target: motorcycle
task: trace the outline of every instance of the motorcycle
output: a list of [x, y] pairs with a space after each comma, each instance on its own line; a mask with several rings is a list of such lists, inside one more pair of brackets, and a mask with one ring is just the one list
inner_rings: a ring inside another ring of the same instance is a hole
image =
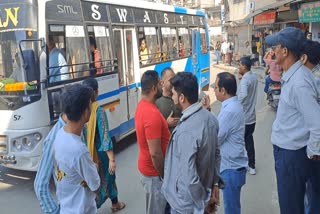
[[269, 86], [267, 95], [268, 105], [269, 105], [276, 111], [278, 107], [281, 91], [281, 84], [279, 83], [271, 83]]

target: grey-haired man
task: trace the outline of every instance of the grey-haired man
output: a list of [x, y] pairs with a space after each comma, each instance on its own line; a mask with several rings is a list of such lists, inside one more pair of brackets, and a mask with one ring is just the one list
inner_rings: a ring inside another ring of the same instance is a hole
[[[282, 214], [297, 214], [304, 213], [304, 199], [306, 183], [310, 176], [310, 159], [315, 160], [319, 160], [320, 154], [320, 106], [317, 100], [317, 91], [315, 78], [308, 68], [303, 65], [300, 60], [301, 51], [306, 43], [306, 39], [303, 32], [297, 28], [289, 27], [273, 35], [266, 37], [266, 43], [274, 47], [276, 56], [276, 63], [280, 65], [284, 71], [282, 78], [282, 89], [278, 109], [277, 116], [272, 128], [271, 141], [274, 147], [275, 168], [276, 172], [280, 210]], [[314, 213], [320, 213], [319, 210]]]

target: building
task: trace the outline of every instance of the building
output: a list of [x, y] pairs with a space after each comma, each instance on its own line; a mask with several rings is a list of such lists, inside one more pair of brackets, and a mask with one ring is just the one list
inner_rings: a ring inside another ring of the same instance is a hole
[[239, 59], [244, 53], [246, 40], [250, 42], [254, 55], [251, 57], [258, 59], [259, 54], [264, 55], [266, 47], [264, 40], [266, 36], [287, 27], [292, 26], [300, 28], [304, 31], [308, 31], [310, 24], [299, 22], [298, 13], [300, 6], [303, 2], [309, 2], [311, 1], [291, 0], [267, 0], [269, 1], [261, 0], [226, 0], [224, 3], [226, 17], [225, 32], [227, 39], [233, 42], [235, 47], [234, 56], [235, 59]]

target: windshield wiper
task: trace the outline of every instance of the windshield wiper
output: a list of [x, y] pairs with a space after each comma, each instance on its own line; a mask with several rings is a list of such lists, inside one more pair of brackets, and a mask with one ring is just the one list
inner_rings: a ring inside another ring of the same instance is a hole
[[0, 100], [10, 108], [13, 108], [15, 104], [13, 103], [15, 102], [11, 102], [6, 99], [2, 97], [0, 97]]

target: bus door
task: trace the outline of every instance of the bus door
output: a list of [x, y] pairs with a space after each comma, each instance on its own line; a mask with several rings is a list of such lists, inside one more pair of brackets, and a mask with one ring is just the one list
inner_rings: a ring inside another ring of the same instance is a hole
[[[193, 28], [191, 29], [192, 47], [192, 68], [193, 74], [197, 77], [198, 81], [201, 80], [201, 75], [200, 77], [201, 72], [199, 71], [200, 67], [199, 67], [200, 49], [200, 33], [198, 28]], [[200, 87], [200, 84], [199, 85]]]
[[119, 78], [120, 86], [121, 105], [124, 112], [122, 117], [126, 117], [126, 120], [131, 121], [128, 126], [124, 126], [128, 129], [134, 128], [133, 120], [136, 107], [138, 103], [138, 86], [135, 80], [133, 47], [134, 31], [133, 27], [113, 27], [114, 44], [116, 57], [118, 61]]

